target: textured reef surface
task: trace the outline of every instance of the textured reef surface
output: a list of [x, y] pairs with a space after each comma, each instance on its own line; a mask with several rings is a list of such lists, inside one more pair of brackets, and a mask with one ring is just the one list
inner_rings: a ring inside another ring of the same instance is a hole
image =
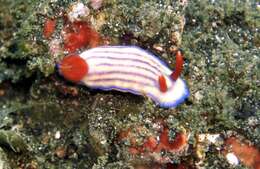
[[[260, 71], [260, 4], [255, 1], [173, 0], [82, 0], [78, 1], [68, 0], [0, 0], [0, 169], [138, 169], [158, 169], [233, 168], [240, 169], [245, 168], [260, 169]], [[174, 70], [175, 64], [175, 54], [180, 49], [184, 55], [184, 66], [181, 78], [185, 79], [190, 91], [190, 97], [182, 104], [173, 109], [165, 109], [158, 106], [148, 98], [127, 93], [96, 90], [66, 81], [59, 73], [55, 65], [68, 54], [80, 52], [101, 45], [136, 45], [158, 56]]]

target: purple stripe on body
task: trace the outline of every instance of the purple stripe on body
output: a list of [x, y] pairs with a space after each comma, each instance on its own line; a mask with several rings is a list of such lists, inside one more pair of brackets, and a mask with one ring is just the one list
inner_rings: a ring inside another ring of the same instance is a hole
[[[153, 78], [148, 76], [147, 76], [143, 74], [141, 74], [137, 72], [132, 72], [124, 71], [120, 70], [122, 71], [114, 71], [98, 72], [94, 72], [90, 73], [86, 76], [90, 77], [88, 78], [101, 75], [114, 75], [112, 74], [118, 75], [118, 77], [125, 75], [129, 75], [138, 76], [144, 78], [146, 79], [144, 80], [148, 80], [154, 83], [155, 85], [157, 82], [158, 81]], [[119, 77], [118, 79], [120, 79]], [[91, 81], [90, 79], [89, 81]]]
[[[150, 56], [152, 56], [147, 54], [148, 56], [147, 56], [133, 52], [127, 52], [129, 51], [124, 52], [114, 51], [95, 51], [92, 53], [105, 53], [105, 54], [107, 53], [112, 54], [110, 53], [115, 54], [128, 55], [132, 55], [140, 57], [144, 57], [148, 59], [153, 62], [156, 66], [160, 67], [160, 65], [156, 62], [152, 59], [154, 59], [154, 57], [148, 57]], [[161, 63], [161, 62], [156, 59], [155, 60], [156, 60]]]
[[[130, 80], [118, 78], [101, 78], [103, 79], [89, 80], [87, 81], [90, 82], [95, 82], [93, 83], [98, 82], [107, 82], [112, 81], [110, 82], [117, 81], [121, 81], [123, 84], [123, 82], [130, 83], [136, 83], [141, 85], [142, 86], [147, 86], [154, 87], [154, 86], [148, 83], [142, 82], [138, 82], [134, 80]], [[105, 88], [107, 85], [104, 85]], [[115, 87], [119, 87], [121, 86], [117, 86]], [[91, 84], [90, 86], [92, 86]], [[93, 86], [95, 86], [94, 84]]]
[[[120, 49], [129, 49], [129, 50], [133, 49], [144, 52], [145, 54], [150, 55], [148, 56], [154, 59], [167, 68], [168, 68], [169, 65], [168, 65], [162, 60], [152, 53], [138, 46], [100, 46], [97, 48], [107, 49], [111, 49], [116, 48], [117, 50]], [[95, 52], [95, 50], [92, 51]]]
[[106, 63], [102, 63], [100, 64], [96, 64], [95, 67], [100, 66], [106, 66], [113, 67], [114, 66], [123, 67], [121, 68], [126, 67], [124, 68], [129, 67], [134, 67], [135, 68], [144, 70], [153, 74], [156, 76], [158, 75], [158, 72], [156, 72], [152, 70], [145, 67], [135, 65], [125, 64], [114, 64]]
[[87, 60], [94, 59], [108, 59], [115, 60], [130, 61], [137, 62], [145, 64], [148, 66], [152, 67], [154, 69], [158, 72], [162, 72], [161, 71], [158, 67], [152, 65], [148, 62], [144, 61], [140, 59], [123, 58], [118, 58], [110, 56], [90, 56], [92, 57], [88, 57]]

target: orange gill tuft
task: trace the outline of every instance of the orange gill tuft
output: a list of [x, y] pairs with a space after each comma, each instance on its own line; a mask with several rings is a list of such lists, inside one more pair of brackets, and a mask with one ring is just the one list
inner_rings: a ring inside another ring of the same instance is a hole
[[63, 59], [58, 66], [59, 68], [60, 73], [68, 80], [74, 82], [78, 82], [83, 79], [83, 78], [88, 72], [88, 65], [85, 60], [80, 57], [77, 55], [71, 55], [64, 58]]

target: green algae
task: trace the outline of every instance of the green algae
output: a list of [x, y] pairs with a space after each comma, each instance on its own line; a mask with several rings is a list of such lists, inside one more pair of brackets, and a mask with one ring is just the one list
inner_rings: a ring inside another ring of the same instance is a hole
[[[236, 3], [232, 1], [190, 1], [185, 9], [179, 2], [153, 0], [147, 1], [105, 1], [99, 12], [104, 14], [106, 22], [101, 26], [100, 33], [113, 39], [112, 44], [124, 44], [139, 45], [154, 52], [166, 60], [175, 61], [168, 47], [175, 46], [181, 47], [185, 55], [185, 69], [182, 77], [187, 80], [191, 94], [190, 98], [183, 104], [174, 109], [163, 109], [159, 108], [146, 98], [118, 92], [111, 92], [93, 91], [85, 87], [69, 84], [56, 75], [54, 67], [57, 58], [50, 55], [48, 47], [48, 41], [42, 38], [42, 27], [46, 17], [58, 16], [58, 10], [66, 10], [72, 1], [62, 1], [1, 1], [0, 30], [0, 82], [11, 81], [2, 86], [6, 94], [0, 98], [0, 127], [8, 131], [15, 125], [22, 126], [19, 130], [24, 140], [33, 153], [29, 157], [25, 155], [6, 156], [11, 160], [16, 161], [21, 160], [29, 165], [31, 159], [35, 160], [39, 168], [104, 168], [124, 168], [133, 166], [135, 157], [131, 164], [124, 157], [130, 154], [125, 147], [116, 143], [118, 132], [134, 125], [144, 125], [149, 129], [153, 124], [153, 120], [164, 119], [170, 128], [180, 132], [184, 128], [190, 135], [189, 144], [194, 148], [196, 144], [196, 135], [202, 133], [220, 133], [227, 137], [227, 131], [235, 131], [238, 135], [242, 135], [259, 147], [260, 134], [259, 125], [260, 118], [259, 107], [259, 48], [259, 10], [254, 1], [248, 2], [240, 1]], [[220, 147], [205, 150], [206, 158], [202, 163], [202, 167], [211, 168], [218, 168], [229, 167], [229, 165], [216, 149]], [[196, 156], [190, 150], [185, 156], [176, 158], [169, 156], [172, 160], [196, 162]], [[181, 42], [175, 43], [171, 41], [171, 34], [176, 31], [182, 35]], [[152, 45], [160, 43], [165, 49], [160, 53], [154, 49]], [[60, 146], [65, 150], [65, 156], [57, 157], [57, 150]], [[72, 87], [80, 93], [75, 96], [67, 91]], [[182, 31], [181, 23], [183, 14], [187, 23]], [[55, 135], [58, 130], [61, 134], [61, 138], [56, 140]], [[139, 137], [136, 141], [141, 142], [144, 137]], [[14, 153], [5, 149], [6, 154]], [[3, 141], [9, 138], [3, 136]], [[90, 1], [83, 1], [86, 5]], [[19, 166], [14, 163], [13, 168]], [[173, 131], [170, 137], [175, 136]], [[95, 11], [91, 15], [96, 16]]]
[[10, 131], [0, 130], [0, 145], [3, 146], [5, 145], [11, 148], [14, 152], [18, 153], [23, 152], [25, 152], [28, 148], [24, 141], [20, 135], [12, 131]]
[[9, 166], [9, 162], [7, 156], [4, 151], [0, 148], [0, 169], [11, 169], [10, 164]]

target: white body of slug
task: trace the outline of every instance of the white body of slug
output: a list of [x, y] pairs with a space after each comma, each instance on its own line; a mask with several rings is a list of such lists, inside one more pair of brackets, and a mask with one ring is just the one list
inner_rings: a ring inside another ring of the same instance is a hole
[[[138, 47], [130, 46], [104, 46], [90, 49], [80, 54], [80, 57], [84, 59], [87, 63], [89, 68], [87, 75], [80, 81], [89, 87], [104, 90], [116, 90], [124, 92], [129, 92], [135, 94], [148, 96], [160, 106], [165, 108], [174, 107], [183, 102], [189, 95], [189, 91], [184, 81], [180, 77], [176, 81], [172, 80], [170, 76], [172, 72], [166, 65], [165, 63], [155, 56]], [[167, 91], [163, 93], [160, 89], [158, 78], [160, 76], [164, 76], [167, 84]]]

